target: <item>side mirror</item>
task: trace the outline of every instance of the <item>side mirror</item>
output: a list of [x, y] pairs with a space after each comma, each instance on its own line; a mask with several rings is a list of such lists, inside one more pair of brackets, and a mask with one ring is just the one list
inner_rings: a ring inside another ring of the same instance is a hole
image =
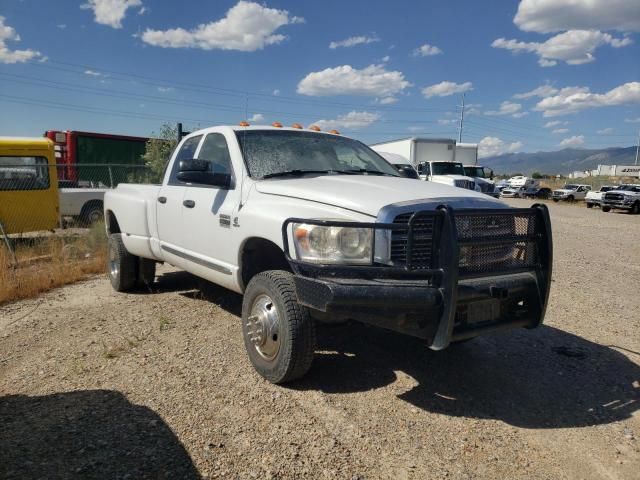
[[191, 159], [193, 160], [182, 160], [179, 164], [179, 170], [176, 177], [179, 181], [187, 183], [213, 186], [225, 189], [229, 189], [231, 185], [231, 175], [227, 173], [216, 173], [209, 171], [209, 162], [205, 160]]

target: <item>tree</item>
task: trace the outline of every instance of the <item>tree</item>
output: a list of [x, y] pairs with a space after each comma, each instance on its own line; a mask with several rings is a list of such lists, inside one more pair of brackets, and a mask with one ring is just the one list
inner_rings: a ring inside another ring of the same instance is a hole
[[532, 178], [536, 179], [540, 179], [545, 178], [545, 176], [539, 172], [538, 173], [537, 171], [532, 173]]
[[178, 142], [178, 138], [177, 125], [175, 126], [165, 123], [160, 127], [160, 131], [158, 135], [153, 134], [153, 137], [148, 140], [146, 144], [146, 150], [143, 159], [148, 170], [148, 176], [147, 181], [151, 183], [161, 183], [166, 166], [170, 159], [171, 155], [176, 147]]

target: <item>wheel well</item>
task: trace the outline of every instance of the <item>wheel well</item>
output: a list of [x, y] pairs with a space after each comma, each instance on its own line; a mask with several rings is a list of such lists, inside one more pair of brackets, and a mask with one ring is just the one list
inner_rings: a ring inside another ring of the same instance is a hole
[[103, 201], [101, 200], [90, 200], [84, 204], [81, 210], [81, 216], [85, 214], [92, 209], [92, 208], [97, 207], [101, 209], [103, 208]]
[[289, 264], [285, 257], [284, 253], [280, 247], [271, 241], [257, 237], [253, 237], [245, 241], [240, 260], [243, 290], [247, 286], [252, 277], [259, 273], [269, 270], [282, 270], [291, 271]]
[[108, 234], [117, 233], [121, 233], [121, 231], [119, 225], [115, 216], [113, 212], [109, 210], [109, 211], [106, 212], [106, 216], [105, 220], [107, 231]]

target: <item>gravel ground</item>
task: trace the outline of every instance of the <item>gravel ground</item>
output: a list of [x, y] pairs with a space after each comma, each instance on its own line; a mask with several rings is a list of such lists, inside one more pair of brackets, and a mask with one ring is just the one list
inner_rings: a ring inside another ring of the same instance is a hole
[[545, 327], [532, 331], [521, 330], [483, 338], [439, 352], [429, 351], [417, 340], [358, 324], [320, 328], [318, 353], [306, 379], [288, 387], [273, 386], [254, 374], [244, 351], [239, 320], [241, 296], [217, 288], [203, 299], [192, 276], [163, 266], [153, 293], [115, 294], [103, 277], [53, 291], [41, 297], [0, 307], [0, 478], [325, 478], [329, 479], [524, 478], [638, 479], [640, 462], [640, 217], [551, 203], [555, 240], [555, 267], [552, 297]]

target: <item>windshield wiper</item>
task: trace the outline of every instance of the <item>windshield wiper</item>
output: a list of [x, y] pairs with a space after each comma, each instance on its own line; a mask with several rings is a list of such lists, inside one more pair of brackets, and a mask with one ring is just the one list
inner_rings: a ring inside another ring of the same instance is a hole
[[349, 174], [367, 174], [376, 175], [393, 176], [397, 176], [395, 175], [377, 170], [359, 169], [350, 169], [348, 170], [340, 170], [336, 172], [338, 173]]
[[294, 176], [302, 176], [308, 174], [322, 174], [337, 173], [333, 170], [308, 170], [294, 169], [291, 170], [266, 174], [261, 177], [261, 179], [265, 179], [277, 177]]

